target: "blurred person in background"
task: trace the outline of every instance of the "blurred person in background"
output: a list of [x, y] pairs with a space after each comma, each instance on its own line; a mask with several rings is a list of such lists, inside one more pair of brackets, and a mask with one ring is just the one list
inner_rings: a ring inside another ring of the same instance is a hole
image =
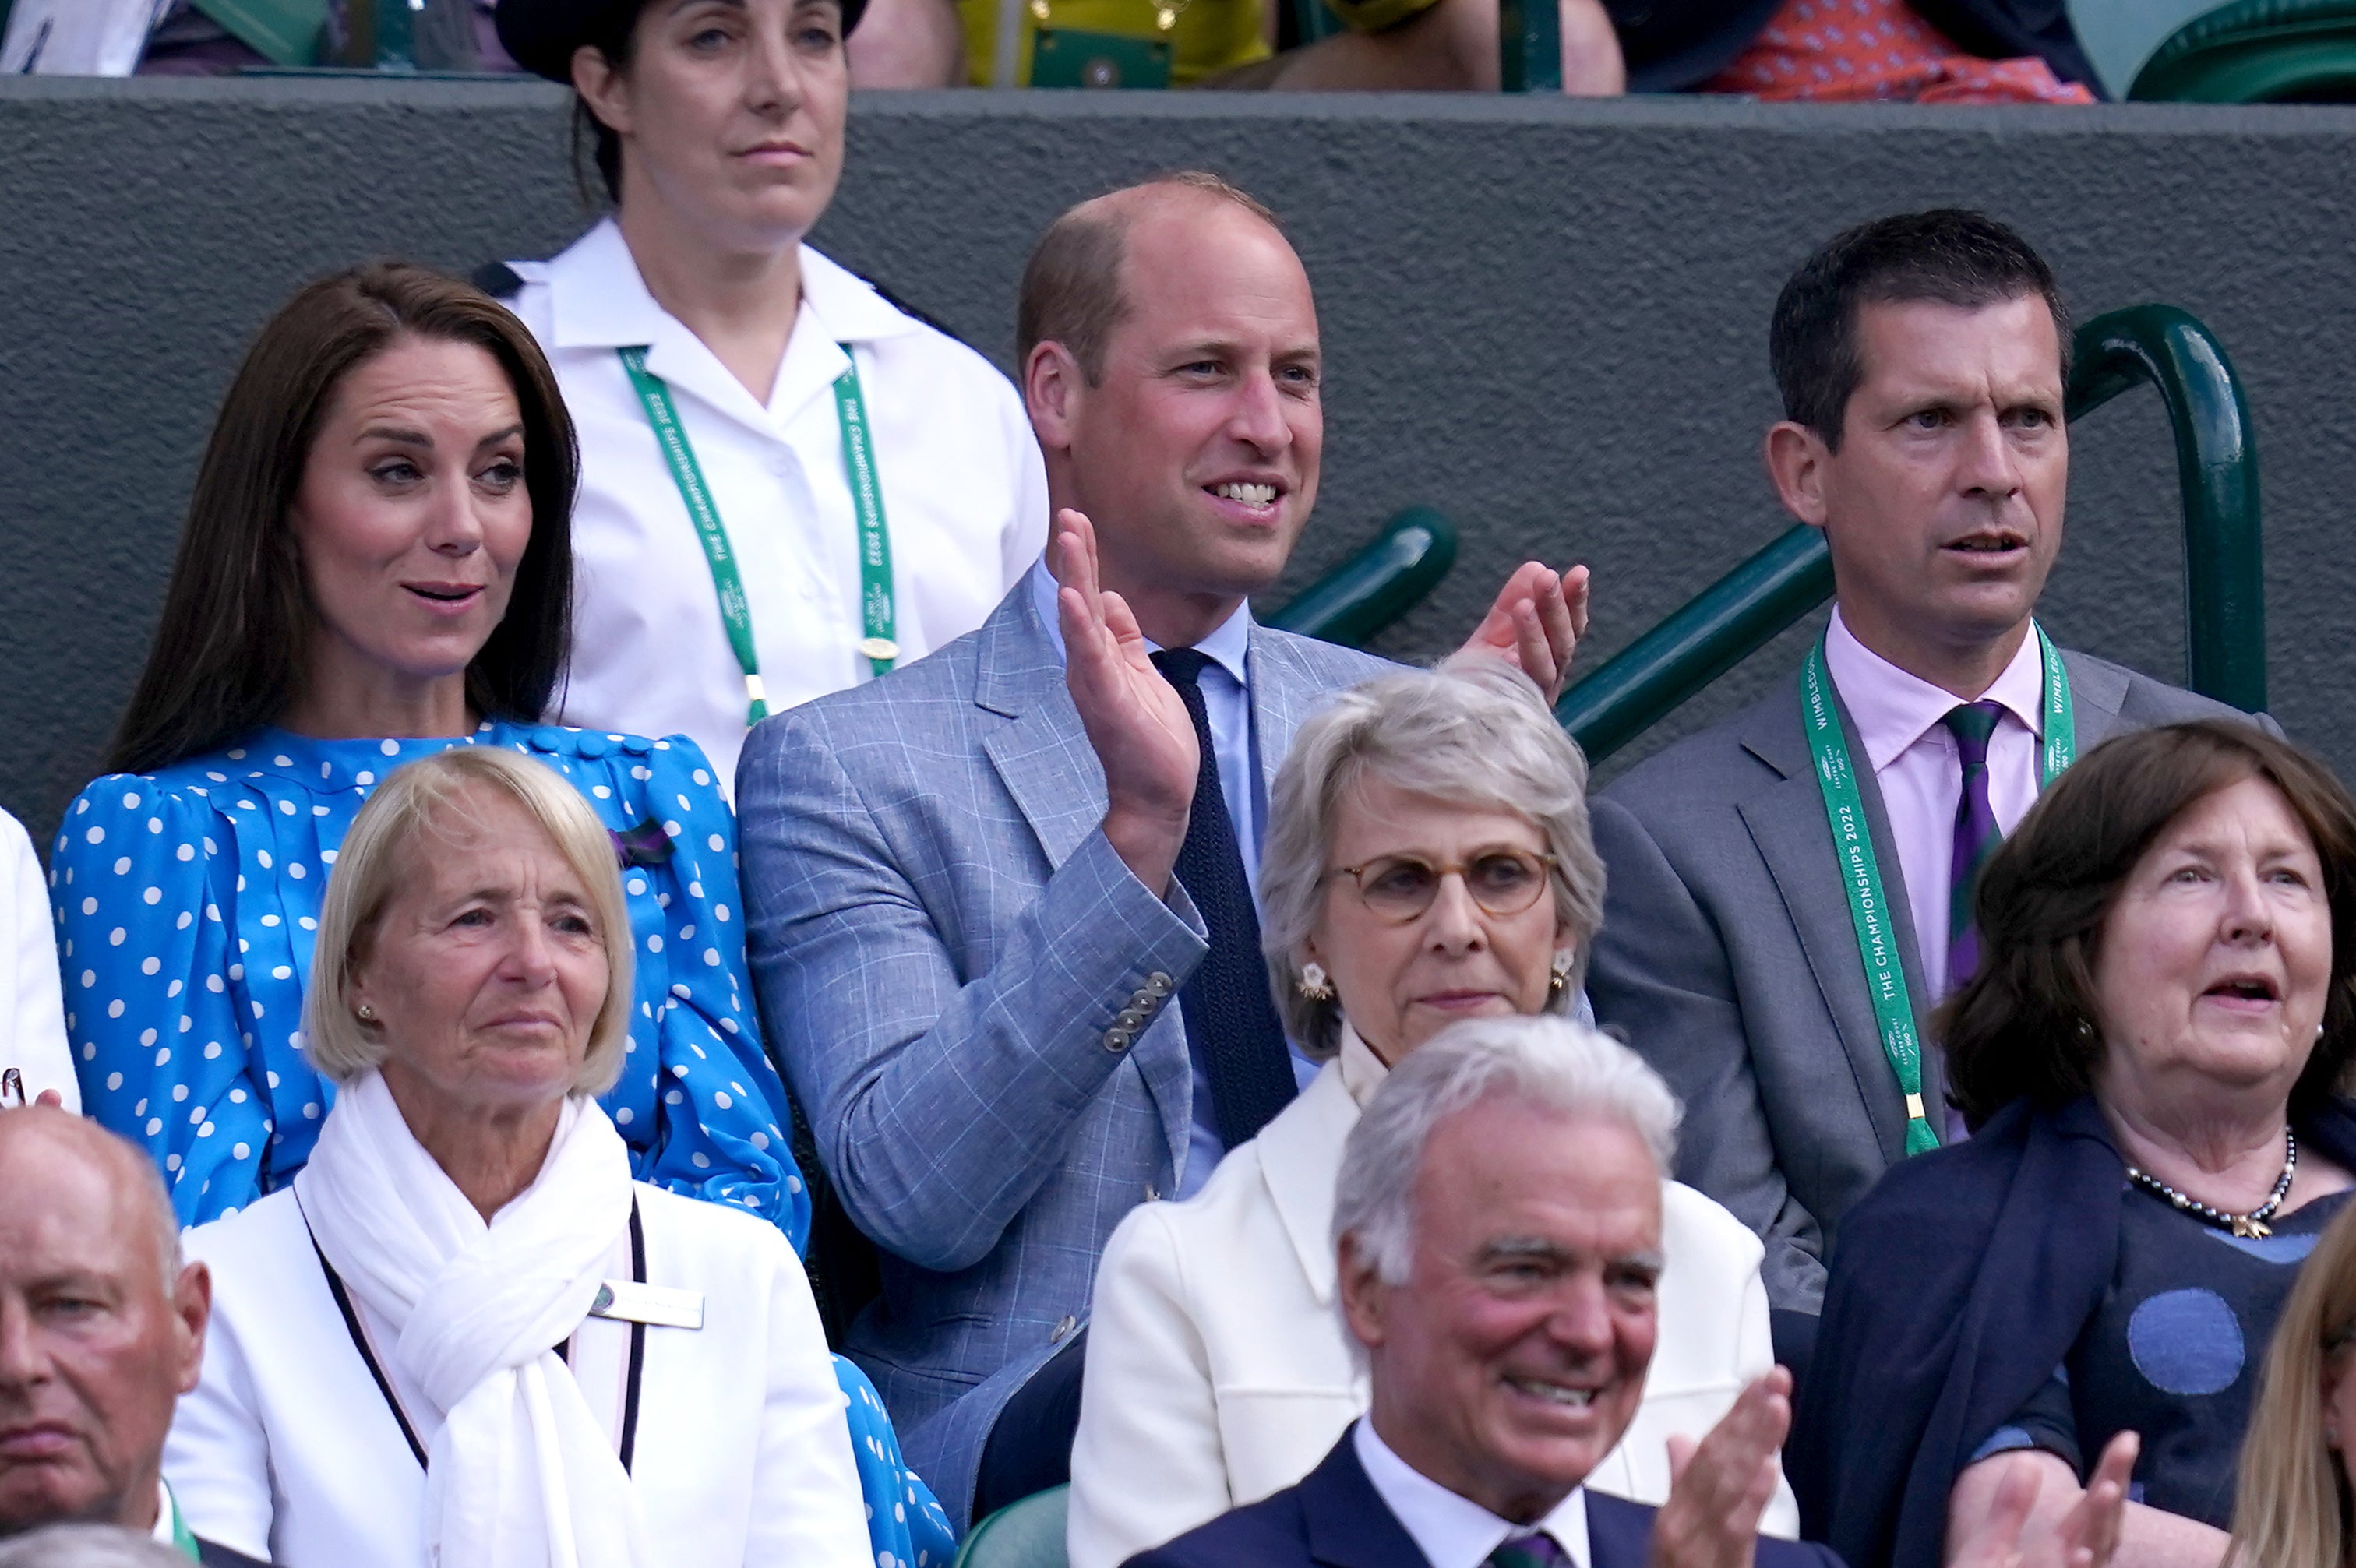
[[54, 1525], [0, 1543], [0, 1568], [186, 1568], [187, 1556], [148, 1536], [117, 1527], [102, 1525]]
[[1976, 901], [1985, 960], [1935, 1021], [1970, 1138], [1900, 1163], [1848, 1213], [1833, 1263], [1815, 1360], [1801, 1392], [1790, 1467], [1807, 1531], [1854, 1563], [1925, 1568], [1949, 1562], [2017, 1472], [2036, 1477], [2032, 1542], [2076, 1504], [2094, 1454], [2139, 1435], [2142, 1451], [2121, 1531], [2126, 1562], [2211, 1568], [2225, 1554], [2238, 1459], [2267, 1347], [2315, 1240], [2348, 1205], [2356, 1159], [2356, 1114], [2340, 1087], [2356, 1049], [2356, 802], [2320, 762], [2246, 723], [2204, 719], [2106, 741], [2057, 781], [1985, 868]]
[[2298, 1237], [2300, 1246], [2313, 1245], [2278, 1319], [2243, 1445], [2228, 1562], [2234, 1568], [2349, 1568], [2356, 1560], [2356, 1529], [2351, 1529], [2351, 1502], [2356, 1497], [2356, 1211], [2344, 1210], [2316, 1241]]
[[[1108, 1243], [1096, 1282], [1068, 1514], [1074, 1568], [1104, 1568], [1301, 1479], [1366, 1408], [1369, 1392], [1336, 1308], [1330, 1220], [1345, 1138], [1391, 1070], [1457, 1019], [1580, 1011], [1580, 961], [1601, 917], [1603, 875], [1587, 828], [1584, 759], [1526, 675], [1500, 665], [1391, 674], [1337, 696], [1301, 727], [1272, 788], [1268, 848], [1261, 866], [1267, 961], [1289, 1035], [1326, 1063], [1315, 1080], [1250, 1142], [1229, 1154], [1194, 1199], [1133, 1209]], [[1701, 1436], [1772, 1363], [1759, 1240], [1722, 1208], [1691, 1189], [1663, 1182], [1657, 1346], [1626, 1435], [1590, 1472], [1586, 1483], [1615, 1497], [1658, 1505], [1671, 1491], [1670, 1436]], [[1798, 1511], [1780, 1477], [1762, 1526], [1773, 1536], [1797, 1533]]]
[[841, 173], [848, 86], [843, 37], [861, 22], [861, 0], [499, 0], [498, 27], [509, 51], [530, 70], [571, 86], [613, 213], [551, 261], [513, 263], [501, 289], [545, 349], [580, 432], [584, 461], [573, 518], [575, 652], [560, 709], [564, 720], [602, 730], [692, 735], [729, 784], [748, 727], [765, 715], [888, 672], [973, 629], [1037, 556], [1046, 538], [1046, 496], [1041, 458], [1013, 388], [989, 362], [802, 242], [832, 200]]
[[0, 1109], [38, 1101], [78, 1112], [81, 1106], [79, 1084], [66, 1035], [59, 982], [55, 920], [49, 907], [48, 885], [37, 853], [23, 826], [13, 816], [0, 811]]

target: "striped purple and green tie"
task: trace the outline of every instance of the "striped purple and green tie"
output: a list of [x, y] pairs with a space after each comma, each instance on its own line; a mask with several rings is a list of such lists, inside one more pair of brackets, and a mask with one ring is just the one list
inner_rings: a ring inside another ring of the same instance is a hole
[[1962, 785], [1954, 821], [1951, 864], [1947, 989], [1957, 989], [1976, 973], [1979, 961], [1979, 936], [1973, 920], [1975, 883], [1982, 867], [2001, 839], [1989, 800], [1987, 752], [1992, 734], [2005, 709], [1996, 702], [1986, 700], [1957, 706], [1943, 720], [1955, 739], [1961, 763]]
[[1488, 1568], [1575, 1568], [1569, 1554], [1552, 1537], [1541, 1531], [1533, 1531], [1510, 1537], [1485, 1560]]

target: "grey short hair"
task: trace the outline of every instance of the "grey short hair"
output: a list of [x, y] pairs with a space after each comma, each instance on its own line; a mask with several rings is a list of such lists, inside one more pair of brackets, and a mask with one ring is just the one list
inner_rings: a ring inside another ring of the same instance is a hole
[[1263, 948], [1276, 1005], [1289, 1036], [1312, 1056], [1327, 1057], [1338, 1049], [1341, 1018], [1339, 998], [1313, 1000], [1300, 994], [1301, 955], [1323, 901], [1332, 837], [1342, 801], [1370, 773], [1402, 790], [1525, 815], [1539, 827], [1556, 861], [1552, 881], [1558, 922], [1569, 936], [1574, 965], [1565, 986], [1547, 998], [1549, 1010], [1568, 1010], [1581, 987], [1590, 944], [1601, 923], [1605, 870], [1593, 844], [1586, 798], [1587, 762], [1526, 675], [1500, 660], [1476, 659], [1432, 670], [1408, 670], [1384, 676], [1342, 692], [1300, 726], [1273, 784], [1260, 868]]
[[48, 1525], [0, 1541], [0, 1568], [188, 1568], [187, 1559], [148, 1536], [116, 1526], [82, 1523]]
[[1414, 1252], [1413, 1194], [1430, 1137], [1444, 1119], [1492, 1097], [1566, 1115], [1587, 1115], [1622, 1122], [1643, 1140], [1665, 1178], [1673, 1167], [1680, 1108], [1666, 1084], [1635, 1052], [1592, 1027], [1565, 1017], [1545, 1016], [1472, 1019], [1452, 1025], [1405, 1057], [1376, 1091], [1364, 1115], [1347, 1136], [1337, 1179], [1333, 1240], [1349, 1237], [1387, 1284], [1402, 1286], [1410, 1277]]
[[466, 819], [467, 792], [483, 788], [509, 797], [540, 825], [584, 883], [607, 957], [608, 985], [573, 1093], [600, 1094], [617, 1080], [626, 1047], [633, 984], [633, 937], [612, 837], [579, 792], [554, 770], [521, 754], [491, 745], [460, 745], [401, 766], [378, 785], [356, 816], [346, 837], [324, 900], [305, 1005], [304, 1052], [322, 1075], [341, 1085], [380, 1064], [390, 1046], [380, 1026], [359, 1021], [349, 995], [354, 969], [363, 959], [387, 905], [399, 891], [404, 869], [422, 857], [430, 839], [448, 842], [448, 817]]

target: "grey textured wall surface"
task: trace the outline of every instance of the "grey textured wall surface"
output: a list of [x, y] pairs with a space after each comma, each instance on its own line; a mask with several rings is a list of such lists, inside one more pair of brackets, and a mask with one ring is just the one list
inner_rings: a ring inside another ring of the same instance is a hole
[[[2356, 777], [2356, 643], [2341, 631], [2356, 557], [2342, 541], [2343, 496], [2356, 479], [2356, 313], [2350, 310], [2356, 110], [2119, 107], [2087, 110], [1779, 109], [1735, 102], [966, 93], [863, 97], [853, 105], [849, 175], [816, 242], [1006, 362], [1020, 263], [1041, 225], [1067, 202], [1160, 167], [1209, 165], [1265, 197], [1287, 219], [1318, 290], [1329, 361], [1326, 484], [1290, 583], [1308, 581], [1398, 505], [1438, 504], [1466, 535], [1455, 576], [1384, 645], [1402, 656], [1450, 646], [1518, 559], [1585, 560], [1598, 577], [1592, 656], [1615, 649], [1783, 528], [1755, 452], [1776, 409], [1763, 351], [1765, 316], [1783, 278], [1813, 244], [1849, 222], [1909, 206], [1972, 203], [2019, 225], [2053, 258], [2081, 314], [2153, 298], [2186, 305], [2218, 331], [2245, 380], [2265, 463], [2274, 708], [2288, 728]], [[549, 254], [585, 222], [568, 165], [562, 95], [536, 83], [283, 80], [99, 83], [0, 80], [0, 533], [12, 570], [0, 578], [0, 800], [43, 837], [91, 770], [145, 650], [210, 411], [251, 333], [298, 282], [343, 262], [392, 253], [462, 271], [489, 258]], [[2059, 637], [2173, 679], [2183, 658], [2172, 457], [2156, 398], [2134, 394], [2078, 429], [2071, 531], [2046, 617]], [[1794, 663], [1795, 630], [1647, 740], [1656, 742], [1757, 694]]]

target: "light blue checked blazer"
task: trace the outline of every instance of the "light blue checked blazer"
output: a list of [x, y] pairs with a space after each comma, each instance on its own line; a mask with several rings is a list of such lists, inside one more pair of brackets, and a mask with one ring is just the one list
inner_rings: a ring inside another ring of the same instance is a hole
[[[912, 1464], [962, 1520], [983, 1441], [1004, 1399], [1087, 1318], [1096, 1262], [1114, 1226], [1135, 1204], [1174, 1189], [1191, 1128], [1191, 1065], [1176, 992], [1206, 952], [1205, 926], [1181, 887], [1164, 903], [1130, 875], [1103, 836], [1104, 781], [1026, 579], [980, 628], [900, 672], [772, 717], [750, 735], [736, 778], [748, 946], [769, 1038], [850, 1214], [883, 1248], [883, 1297], [858, 1319], [846, 1348], [882, 1390]], [[1393, 667], [1375, 656], [1255, 625], [1248, 653], [1258, 754], [1271, 772], [1319, 698]], [[1149, 1019], [1132, 1030], [1119, 1022], [1131, 1009]]]

